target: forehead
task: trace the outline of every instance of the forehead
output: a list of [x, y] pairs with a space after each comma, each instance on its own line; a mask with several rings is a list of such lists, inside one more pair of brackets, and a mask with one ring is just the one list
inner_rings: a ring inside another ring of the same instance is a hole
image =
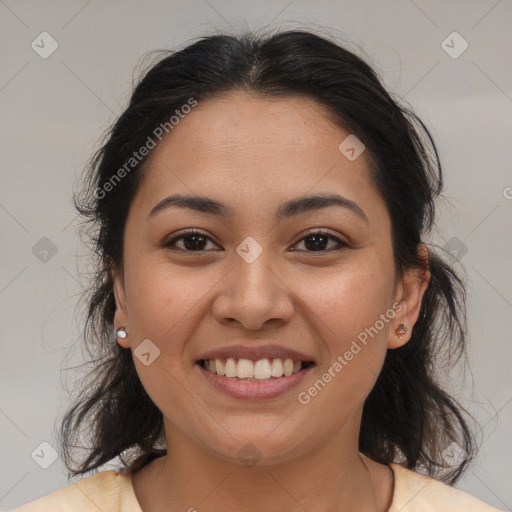
[[242, 92], [231, 92], [201, 102], [179, 121], [172, 130], [152, 152], [146, 164], [145, 175], [141, 185], [140, 198], [154, 202], [174, 190], [211, 196], [218, 192], [223, 196], [228, 195], [235, 200], [258, 198], [267, 202], [275, 198], [276, 202], [315, 191], [328, 192], [335, 188], [346, 196], [358, 196], [358, 190], [373, 188], [364, 153], [354, 161], [350, 161], [339, 151], [338, 146], [350, 133], [334, 122], [327, 109], [310, 98], [300, 96], [273, 98]]
[[225, 163], [228, 168], [230, 162], [223, 162], [221, 158], [238, 159], [250, 154], [257, 155], [260, 159], [252, 164], [280, 157], [293, 158], [292, 150], [309, 153], [325, 149], [342, 135], [342, 130], [329, 120], [329, 112], [322, 106], [307, 97], [294, 97], [274, 98], [239, 92], [231, 92], [199, 103], [172, 131], [167, 138], [166, 144], [162, 144], [155, 153], [156, 157], [175, 149], [179, 146], [192, 159], [204, 158], [206, 153], [219, 164]]

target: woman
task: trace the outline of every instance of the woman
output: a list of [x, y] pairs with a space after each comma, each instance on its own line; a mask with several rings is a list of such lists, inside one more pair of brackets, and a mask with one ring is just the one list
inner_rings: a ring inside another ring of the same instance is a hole
[[[434, 200], [442, 190], [441, 168], [434, 142], [421, 120], [390, 97], [369, 65], [346, 49], [310, 32], [292, 31], [263, 36], [255, 35], [206, 37], [154, 64], [136, 87], [129, 104], [91, 164], [83, 194], [76, 201], [79, 212], [91, 221], [99, 268], [89, 295], [87, 336], [96, 365], [79, 398], [62, 422], [62, 454], [72, 475], [84, 475], [120, 455], [124, 468], [99, 472], [18, 509], [24, 512], [45, 510], [160, 511], [295, 511], [492, 511], [491, 507], [452, 486], [474, 456], [475, 444], [463, 410], [436, 382], [434, 354], [445, 349], [460, 355], [464, 350], [464, 287], [450, 266], [423, 239], [434, 222]], [[85, 429], [89, 442], [86, 457], [77, 462], [71, 457]]]

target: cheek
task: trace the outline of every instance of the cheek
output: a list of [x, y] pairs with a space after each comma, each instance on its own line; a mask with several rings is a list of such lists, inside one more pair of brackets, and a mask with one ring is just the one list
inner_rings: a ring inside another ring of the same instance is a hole
[[[327, 273], [309, 273], [295, 280], [298, 287], [296, 291], [309, 311], [309, 319], [318, 319], [317, 323], [328, 340], [330, 347], [342, 350], [346, 343], [356, 338], [362, 332], [374, 325], [377, 320], [389, 309], [393, 290], [393, 273], [381, 271], [378, 268], [391, 268], [382, 266], [368, 259], [362, 264], [346, 265]], [[382, 335], [386, 329], [381, 327]]]
[[[197, 315], [201, 313], [201, 301], [214, 284], [213, 279], [199, 278], [198, 268], [186, 270], [147, 256], [136, 258], [126, 264], [126, 275], [133, 278], [127, 282], [128, 314], [130, 319], [132, 348], [137, 373], [145, 390], [159, 409], [179, 423], [179, 418], [174, 417], [179, 410], [181, 414], [186, 411], [192, 415], [199, 414], [190, 403], [189, 394], [185, 392], [188, 367], [184, 363], [184, 350], [186, 342], [197, 325], [198, 319]], [[137, 348], [140, 342], [148, 339], [155, 344], [158, 356], [147, 366], [137, 355]], [[196, 277], [190, 277], [195, 270]]]
[[[144, 387], [157, 406], [162, 410], [166, 410], [166, 406], [173, 403], [173, 410], [166, 412], [172, 417], [175, 406], [179, 410], [187, 410], [188, 405], [183, 397], [183, 386], [187, 387], [188, 373], [193, 363], [187, 350], [190, 345], [186, 342], [194, 336], [194, 332], [208, 313], [210, 295], [225, 273], [215, 270], [198, 267], [179, 267], [159, 258], [142, 256], [132, 259], [131, 268], [128, 262], [126, 275], [133, 276], [131, 282], [127, 282], [127, 294], [130, 298], [128, 310], [131, 328], [132, 349], [137, 372]], [[151, 365], [146, 366], [137, 359], [137, 344], [147, 339], [155, 344], [160, 354]]]
[[380, 372], [386, 354], [388, 334], [394, 313], [390, 303], [393, 287], [393, 272], [381, 272], [378, 268], [392, 268], [368, 261], [363, 265], [346, 266], [324, 279], [316, 279], [314, 287], [310, 277], [300, 282], [301, 296], [309, 311], [308, 315], [324, 348], [323, 353], [327, 356], [319, 362], [318, 379], [312, 388], [304, 389], [302, 404], [310, 400], [309, 406], [320, 414], [327, 409], [331, 410], [333, 402], [337, 404], [336, 411], [340, 421], [362, 403], [372, 388]]
[[128, 284], [129, 308], [129, 315], [136, 329], [143, 335], [151, 334], [162, 342], [176, 337], [175, 331], [181, 329], [190, 322], [196, 311], [201, 308], [201, 299], [205, 300], [208, 293], [218, 280], [214, 274], [201, 271], [199, 267], [190, 269], [181, 268], [159, 260], [148, 259], [142, 264], [134, 265], [130, 272], [134, 279]]

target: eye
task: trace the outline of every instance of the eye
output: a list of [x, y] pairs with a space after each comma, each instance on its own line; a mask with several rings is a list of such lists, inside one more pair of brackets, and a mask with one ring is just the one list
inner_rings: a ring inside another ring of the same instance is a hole
[[[172, 250], [191, 252], [203, 252], [207, 243], [212, 240], [204, 233], [198, 230], [188, 230], [190, 231], [183, 232], [179, 235], [164, 243], [163, 246]], [[182, 247], [177, 246], [177, 242], [183, 242]]]
[[[322, 230], [310, 233], [306, 236], [301, 239], [296, 245], [303, 243], [306, 248], [306, 252], [331, 252], [340, 250], [348, 246], [348, 244], [344, 242], [337, 237], [326, 231], [320, 231]], [[325, 250], [329, 242], [329, 239], [337, 242], [335, 248], [331, 248], [327, 250]]]

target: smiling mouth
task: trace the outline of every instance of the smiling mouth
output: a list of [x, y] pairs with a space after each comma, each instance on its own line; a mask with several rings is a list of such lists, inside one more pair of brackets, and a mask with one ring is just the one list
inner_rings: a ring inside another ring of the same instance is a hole
[[210, 373], [225, 377], [229, 379], [248, 382], [266, 382], [292, 376], [316, 364], [312, 361], [295, 361], [291, 359], [271, 358], [262, 359], [254, 361], [249, 359], [226, 358], [227, 359], [201, 359], [195, 363]]

